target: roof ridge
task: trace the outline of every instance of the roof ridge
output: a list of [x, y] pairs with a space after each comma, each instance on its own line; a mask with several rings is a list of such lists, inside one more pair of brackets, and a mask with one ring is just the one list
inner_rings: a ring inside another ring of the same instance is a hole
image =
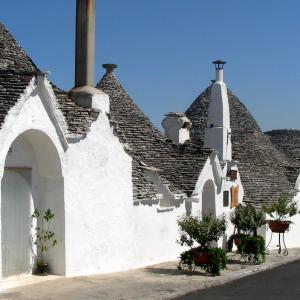
[[36, 71], [39, 70], [36, 65], [26, 52], [20, 45], [3, 23], [0, 23], [0, 69], [3, 73], [3, 71], [8, 71], [24, 73], [32, 71]]

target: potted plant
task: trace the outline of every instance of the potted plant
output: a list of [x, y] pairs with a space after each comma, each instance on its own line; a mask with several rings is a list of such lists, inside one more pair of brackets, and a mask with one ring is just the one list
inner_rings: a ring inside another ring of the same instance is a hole
[[57, 243], [54, 232], [51, 229], [51, 224], [53, 220], [54, 215], [50, 209], [48, 209], [42, 214], [39, 209], [35, 209], [33, 215], [32, 213], [32, 218], [36, 218], [36, 222], [34, 243], [37, 247], [37, 254], [35, 258], [34, 273], [38, 275], [47, 275], [49, 266], [46, 260], [46, 254], [48, 250], [56, 245]]
[[297, 214], [298, 213], [297, 208], [297, 202], [295, 201], [290, 201], [286, 195], [282, 195], [278, 200], [273, 202], [269, 204], [264, 204], [262, 207], [263, 211], [271, 217], [271, 220], [267, 220], [269, 227], [272, 232], [280, 233], [284, 233], [285, 231], [289, 229], [289, 225], [292, 223], [288, 218], [293, 216]]
[[256, 209], [253, 205], [249, 204], [243, 205], [239, 204], [233, 212], [230, 217], [231, 222], [235, 225], [238, 233], [231, 236], [228, 241], [227, 248], [230, 252], [232, 249], [232, 240], [234, 240], [242, 259], [246, 259], [250, 262], [255, 263], [262, 263], [265, 259], [265, 242], [263, 238], [257, 235], [257, 229], [266, 223], [264, 213], [260, 210]]
[[245, 205], [239, 204], [235, 209], [231, 215], [230, 218], [231, 223], [234, 225], [237, 230], [238, 234], [239, 235], [243, 234], [244, 235], [250, 235], [257, 236], [257, 229], [261, 226], [265, 224], [266, 222], [264, 214], [261, 210], [256, 209], [252, 204], [249, 203]]
[[[217, 241], [224, 233], [226, 229], [226, 221], [224, 216], [214, 218], [209, 214], [201, 216], [200, 214], [196, 216], [184, 215], [178, 219], [178, 223], [180, 230], [180, 238], [178, 242], [183, 246], [188, 246], [190, 249], [180, 254], [180, 262], [178, 268], [186, 267], [190, 270], [194, 270], [197, 265], [213, 275], [219, 275], [221, 270], [225, 269], [226, 267], [227, 260], [225, 251], [221, 248], [213, 247], [213, 242]], [[197, 243], [196, 247], [193, 246]]]
[[259, 264], [265, 261], [265, 243], [264, 239], [260, 236], [259, 236], [244, 235], [240, 237], [240, 242], [238, 246], [238, 253], [240, 253], [242, 259], [246, 259], [249, 263]]

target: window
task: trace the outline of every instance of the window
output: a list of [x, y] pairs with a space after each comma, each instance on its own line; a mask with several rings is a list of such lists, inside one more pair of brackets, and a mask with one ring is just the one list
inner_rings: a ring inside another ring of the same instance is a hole
[[223, 207], [225, 207], [229, 206], [229, 191], [224, 191], [223, 194]]

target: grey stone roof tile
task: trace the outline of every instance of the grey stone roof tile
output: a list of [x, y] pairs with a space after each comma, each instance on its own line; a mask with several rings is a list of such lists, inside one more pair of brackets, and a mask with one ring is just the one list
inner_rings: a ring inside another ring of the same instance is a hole
[[[39, 70], [31, 59], [20, 46], [1, 22], [0, 24], [0, 126], [2, 126], [8, 112], [17, 102], [21, 95]], [[99, 113], [92, 109], [82, 108], [69, 98], [66, 92], [53, 85], [54, 92], [58, 100], [59, 106], [65, 116], [68, 126], [68, 133], [78, 136], [86, 134], [92, 122], [95, 121]]]
[[89, 130], [92, 123], [98, 118], [99, 112], [91, 108], [84, 108], [76, 104], [68, 95], [68, 93], [60, 89], [54, 85], [52, 85], [54, 93], [58, 101], [59, 107], [63, 113], [67, 123], [68, 127], [68, 132], [70, 135], [81, 136], [86, 134]]
[[0, 21], [0, 125], [1, 127], [8, 112], [16, 103], [22, 93], [23, 93], [38, 70], [35, 65]]
[[178, 145], [174, 143], [161, 133], [151, 122], [137, 106], [116, 78], [112, 71], [108, 71], [96, 86], [109, 95], [110, 99], [110, 120], [116, 134], [122, 143], [128, 145], [128, 153], [133, 157], [133, 187], [135, 200], [148, 200], [157, 193], [154, 186], [147, 180], [142, 169], [139, 165], [140, 161], [148, 166], [155, 167], [162, 170], [158, 173], [162, 182], [170, 187], [171, 192], [179, 194], [185, 193], [186, 195], [190, 196], [194, 190], [197, 179], [207, 159], [212, 150], [202, 148], [192, 143], [186, 143], [182, 145]]
[[300, 130], [292, 129], [280, 129], [278, 130], [274, 130], [266, 132], [265, 133], [269, 138], [271, 142], [275, 145], [275, 147], [285, 155], [291, 166], [288, 169], [288, 177], [291, 183], [295, 184], [300, 171]]
[[[287, 176], [289, 172], [290, 164], [286, 158], [281, 152], [277, 150], [261, 131], [257, 123], [248, 110], [229, 89], [228, 94], [230, 110], [230, 118], [232, 133], [232, 143], [233, 159], [237, 161], [241, 177], [245, 192], [245, 200], [252, 203], [257, 206], [264, 202], [269, 202], [274, 200], [284, 193], [291, 195], [293, 187]], [[193, 124], [191, 128], [191, 137], [192, 141], [199, 145], [203, 145], [204, 134], [206, 125], [211, 86], [209, 86], [204, 92], [200, 94], [187, 110], [186, 114]]]

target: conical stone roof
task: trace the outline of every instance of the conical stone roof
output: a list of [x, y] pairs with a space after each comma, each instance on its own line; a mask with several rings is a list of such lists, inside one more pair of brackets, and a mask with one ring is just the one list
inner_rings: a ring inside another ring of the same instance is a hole
[[119, 82], [111, 69], [107, 67], [107, 72], [96, 86], [110, 96], [110, 121], [114, 128], [115, 133], [123, 143], [127, 145], [127, 152], [133, 159], [133, 184], [134, 198], [136, 201], [154, 199], [157, 192], [143, 171], [143, 166], [154, 167], [159, 169], [160, 181], [169, 186], [171, 192], [178, 194], [183, 194], [190, 196], [194, 190], [199, 175], [211, 151], [208, 149], [204, 149], [192, 143], [186, 143], [182, 145], [177, 145], [170, 140], [159, 131], [144, 114], [134, 102]]
[[19, 45], [14, 38], [8, 31], [0, 21], [0, 127], [1, 127], [8, 112], [15, 104], [30, 82], [37, 70], [36, 66]]
[[[230, 110], [230, 121], [232, 132], [232, 143], [233, 159], [237, 161], [243, 186], [245, 191], [244, 200], [253, 204], [259, 206], [264, 202], [269, 202], [275, 200], [282, 194], [292, 194], [293, 186], [288, 178], [290, 164], [284, 154], [277, 150], [267, 137], [263, 134], [254, 118], [241, 101], [228, 89], [228, 94]], [[192, 141], [201, 146], [203, 143], [208, 111], [208, 106], [210, 101], [211, 85], [204, 92], [199, 95], [186, 112], [187, 117], [192, 121], [191, 136]]]
[[289, 178], [292, 183], [295, 183], [299, 174], [300, 170], [300, 130], [292, 129], [281, 129], [277, 130], [274, 130], [266, 132], [265, 133], [278, 150], [284, 154], [288, 160], [290, 164], [290, 169]]
[[[16, 41], [14, 38], [1, 22], [0, 25], [0, 127], [2, 126], [8, 112], [17, 102], [33, 78], [39, 70], [31, 59]], [[59, 109], [61, 109], [65, 117], [68, 127], [68, 134], [79, 136], [86, 134], [92, 122], [96, 120], [98, 116], [98, 112], [90, 108], [83, 108], [77, 105], [73, 100], [69, 98], [67, 92], [64, 91], [53, 85], [52, 86], [58, 102]]]

